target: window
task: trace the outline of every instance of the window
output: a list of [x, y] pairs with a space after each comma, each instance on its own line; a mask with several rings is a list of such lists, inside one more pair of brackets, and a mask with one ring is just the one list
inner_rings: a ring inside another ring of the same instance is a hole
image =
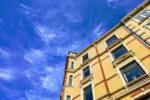
[[71, 100], [71, 96], [69, 95], [67, 95], [66, 100]]
[[150, 16], [150, 10], [146, 10], [141, 13], [141, 14], [136, 17], [136, 21], [139, 22], [141, 22], [145, 20], [146, 18]]
[[145, 73], [142, 69], [137, 62], [134, 61], [132, 62], [122, 69], [121, 70], [121, 74], [122, 72], [123, 76], [127, 83], [131, 82], [135, 80], [145, 74]]
[[88, 54], [85, 54], [82, 58], [83, 62], [84, 62], [89, 59]]
[[118, 58], [127, 52], [127, 49], [122, 45], [120, 46], [111, 52], [115, 60], [116, 59]]
[[90, 75], [90, 70], [89, 66], [83, 69], [83, 78], [85, 78]]
[[74, 69], [74, 62], [71, 62], [71, 64], [70, 68], [73, 69]]
[[73, 76], [74, 75], [69, 75], [68, 86], [72, 86]]
[[87, 87], [83, 90], [84, 92], [84, 100], [93, 100], [92, 88], [90, 84], [88, 87]]
[[106, 45], [109, 46], [118, 40], [118, 39], [115, 35], [113, 36], [105, 42], [108, 44]]

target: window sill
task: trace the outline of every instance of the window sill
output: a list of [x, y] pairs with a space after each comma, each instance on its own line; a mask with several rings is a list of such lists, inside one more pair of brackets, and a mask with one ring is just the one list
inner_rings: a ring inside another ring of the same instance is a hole
[[92, 81], [93, 77], [93, 74], [90, 74], [90, 75], [86, 77], [80, 81], [80, 86], [84, 85], [85, 84], [90, 81]]
[[82, 63], [81, 66], [84, 66], [89, 63], [90, 59], [88, 59]]
[[73, 87], [75, 86], [66, 85], [66, 87]]
[[118, 58], [116, 59], [112, 62], [114, 67], [117, 67], [120, 63], [129, 58], [134, 56], [136, 54], [131, 50], [129, 51]]

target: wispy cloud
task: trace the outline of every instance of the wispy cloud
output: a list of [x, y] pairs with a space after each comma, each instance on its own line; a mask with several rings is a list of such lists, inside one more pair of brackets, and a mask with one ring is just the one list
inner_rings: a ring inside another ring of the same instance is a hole
[[104, 25], [105, 24], [101, 23], [100, 24], [99, 23], [93, 31], [93, 34], [97, 36], [97, 38], [101, 36], [105, 33], [105, 28], [103, 27]]
[[0, 78], [5, 80], [9, 80], [8, 81], [13, 79], [14, 78], [13, 75], [13, 71], [9, 69], [4, 69], [0, 68]]
[[[52, 92], [57, 92], [58, 94], [59, 90], [60, 83], [59, 82], [61, 78], [62, 80], [62, 69], [63, 71], [62, 67], [58, 68], [60, 67], [57, 68], [53, 67], [45, 67], [45, 69], [46, 75], [40, 78], [42, 83], [42, 86], [43, 88], [48, 90]], [[57, 78], [54, 77], [58, 76], [57, 77]]]
[[41, 39], [43, 41], [46, 43], [48, 43], [53, 40], [54, 40], [54, 39], [56, 36], [56, 34], [51, 31], [50, 28], [44, 27], [45, 26], [36, 25], [34, 29], [35, 29], [35, 31]]
[[9, 58], [10, 56], [10, 54], [5, 50], [0, 48], [0, 56], [5, 58]]
[[25, 56], [24, 54], [24, 59], [29, 62], [32, 63], [36, 63], [37, 61], [37, 64], [40, 60], [41, 61], [45, 60], [45, 52], [37, 49], [31, 49], [30, 51], [26, 51]]

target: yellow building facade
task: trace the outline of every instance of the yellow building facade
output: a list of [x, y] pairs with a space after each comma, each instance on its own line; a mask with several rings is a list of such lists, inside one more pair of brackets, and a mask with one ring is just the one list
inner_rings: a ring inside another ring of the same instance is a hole
[[62, 100], [150, 100], [150, 0], [146, 0], [126, 16], [112, 29], [103, 36], [91, 44], [86, 48], [79, 53], [69, 52], [67, 56], [64, 79], [63, 87], [60, 98]]

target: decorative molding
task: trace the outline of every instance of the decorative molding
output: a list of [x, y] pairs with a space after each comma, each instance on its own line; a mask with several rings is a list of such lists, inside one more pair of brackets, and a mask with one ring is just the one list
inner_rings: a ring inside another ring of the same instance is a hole
[[116, 59], [112, 62], [114, 67], [116, 67], [121, 63], [127, 59], [129, 59], [129, 58], [134, 56], [136, 54], [131, 50], [129, 51], [118, 58]]
[[88, 83], [88, 82], [93, 80], [93, 74], [90, 74], [90, 75], [80, 81], [80, 86], [81, 88], [84, 84]]

